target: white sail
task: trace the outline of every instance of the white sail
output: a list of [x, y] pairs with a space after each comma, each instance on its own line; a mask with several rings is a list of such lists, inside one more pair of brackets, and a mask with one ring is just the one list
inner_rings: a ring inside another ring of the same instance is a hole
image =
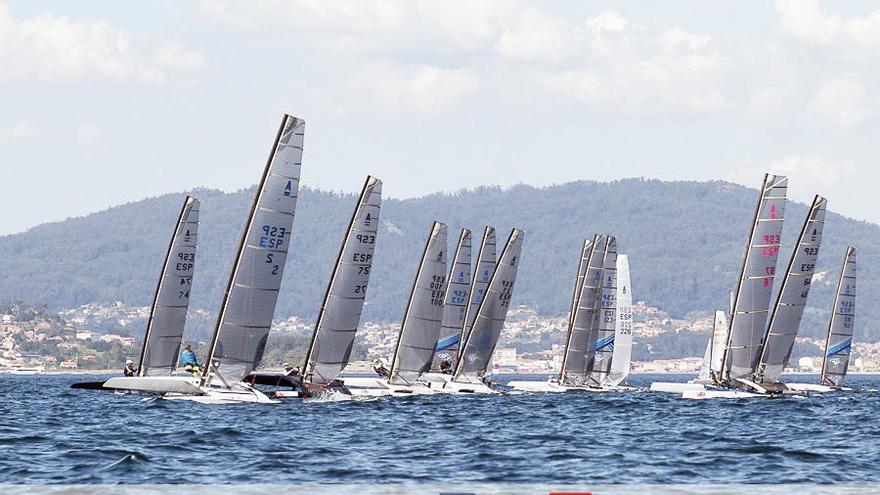
[[599, 300], [596, 318], [596, 333], [593, 357], [590, 361], [590, 373], [589, 378], [592, 385], [601, 385], [606, 382], [611, 370], [616, 326], [617, 261], [617, 245], [615, 237], [608, 235], [606, 240], [603, 258], [602, 281], [599, 291]]
[[605, 240], [604, 236], [596, 235], [588, 245], [589, 251], [588, 258], [582, 266], [586, 267], [585, 275], [581, 278], [579, 272], [578, 276], [581, 281], [581, 288], [577, 296], [577, 303], [566, 342], [559, 379], [560, 383], [569, 386], [585, 386], [591, 365], [592, 357], [595, 352], [596, 330], [596, 316], [599, 294], [599, 290], [602, 280], [602, 271]]
[[453, 380], [460, 383], [481, 383], [491, 363], [492, 357], [505, 321], [520, 261], [524, 232], [518, 229], [513, 229], [507, 241], [487, 287], [486, 296], [480, 304], [471, 332], [468, 334]]
[[488, 285], [491, 276], [495, 269], [496, 263], [496, 233], [494, 227], [486, 226], [477, 257], [477, 265], [474, 271], [470, 287], [466, 314], [461, 333], [457, 354], [460, 356], [465, 342], [469, 334]]
[[284, 115], [249, 214], [226, 289], [208, 355], [209, 368], [203, 384], [228, 387], [238, 382], [258, 366], [262, 358], [272, 321], [288, 253], [299, 187], [305, 123], [302, 119]]
[[620, 253], [617, 258], [617, 280], [616, 313], [612, 360], [609, 378], [604, 385], [616, 386], [624, 382], [629, 376], [631, 369], [631, 359], [633, 339], [632, 330], [632, 298], [630, 274], [628, 256]]
[[722, 381], [731, 385], [738, 379], [751, 379], [767, 321], [783, 222], [786, 197], [787, 181], [785, 177], [766, 174], [763, 182], [748, 239], [739, 278], [734, 295], [734, 307], [730, 318], [729, 329], [722, 366], [723, 372]]
[[841, 387], [848, 371], [852, 349], [855, 312], [856, 284], [856, 249], [848, 245], [838, 283], [830, 322], [827, 335], [820, 380], [820, 384], [835, 387]]
[[138, 366], [138, 376], [152, 376], [171, 375], [177, 365], [190, 298], [190, 292], [192, 285], [197, 242], [199, 215], [199, 200], [187, 196], [180, 212], [166, 255], [152, 305]]
[[471, 270], [472, 244], [470, 229], [462, 229], [448, 277], [445, 291], [440, 336], [436, 345], [436, 351], [438, 356], [435, 360], [434, 369], [439, 368], [439, 356], [449, 359], [452, 365], [457, 361], [459, 344], [468, 306], [467, 304], [470, 292], [470, 286], [472, 281]]
[[433, 359], [436, 345], [440, 332], [443, 309], [443, 300], [447, 269], [446, 257], [447, 243], [447, 225], [435, 221], [431, 229], [413, 286], [401, 326], [389, 376], [389, 383], [404, 385], [412, 384], [424, 373], [429, 372]]
[[710, 372], [720, 372], [722, 368], [722, 363], [727, 342], [728, 324], [725, 312], [721, 310], [716, 310], [714, 318], [713, 333], [711, 343], [710, 368]]
[[789, 360], [810, 290], [811, 282], [820, 248], [827, 202], [824, 198], [817, 195], [813, 200], [785, 274], [770, 317], [757, 365], [754, 381], [758, 383], [780, 383], [783, 370]]
[[381, 204], [381, 181], [372, 177], [368, 177], [363, 188], [345, 236], [321, 307], [303, 368], [304, 381], [318, 385], [329, 385], [348, 363], [361, 316], [372, 265]]

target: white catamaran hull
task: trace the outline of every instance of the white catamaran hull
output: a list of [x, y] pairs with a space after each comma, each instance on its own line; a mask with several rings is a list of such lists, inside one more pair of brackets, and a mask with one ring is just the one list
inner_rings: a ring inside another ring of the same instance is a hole
[[397, 385], [388, 383], [387, 379], [379, 377], [375, 378], [369, 377], [349, 377], [344, 379], [344, 384], [354, 397], [395, 396], [405, 396], [435, 394], [440, 393], [431, 382], [408, 385]]
[[624, 386], [613, 386], [591, 387], [587, 386], [583, 387], [575, 387], [562, 385], [558, 383], [545, 381], [510, 381], [507, 385], [517, 391], [530, 392], [556, 393], [571, 392], [601, 393], [608, 392], [619, 392], [636, 391], [636, 388]]
[[430, 383], [431, 388], [436, 390], [438, 393], [455, 394], [497, 394], [501, 392], [492, 388], [488, 385], [484, 383], [472, 383], [456, 382], [452, 380], [452, 375], [437, 373], [429, 373], [424, 376], [423, 382]]
[[201, 387], [199, 378], [188, 376], [162, 376], [160, 377], [116, 377], [108, 379], [104, 384], [104, 388], [152, 394], [158, 394], [169, 400], [187, 400], [209, 404], [234, 403], [277, 403], [258, 390], [245, 385], [235, 388]]
[[808, 392], [825, 393], [839, 391], [847, 391], [852, 389], [843, 387], [837, 388], [825, 385], [809, 383], [786, 383], [785, 386], [790, 390], [802, 392]]
[[706, 387], [702, 384], [689, 382], [685, 383], [679, 382], [653, 382], [650, 387], [650, 391], [655, 392], [670, 393], [681, 394], [685, 392], [700, 391], [706, 390]]

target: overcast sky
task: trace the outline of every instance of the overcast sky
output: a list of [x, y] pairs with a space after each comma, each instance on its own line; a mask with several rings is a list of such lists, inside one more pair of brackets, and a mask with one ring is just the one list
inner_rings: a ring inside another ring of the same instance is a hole
[[581, 179], [608, 180], [630, 177], [701, 180], [723, 178], [757, 188], [765, 170], [790, 175], [790, 196], [805, 202], [817, 191], [829, 197], [829, 207], [850, 217], [878, 222], [880, 71], [880, 7], [867, 2], [757, 1], [599, 2], [310, 0], [300, 1], [153, 1], [0, 1], [0, 235], [154, 195], [202, 186], [230, 191], [256, 183], [283, 112], [306, 119], [303, 184], [327, 189], [356, 191], [367, 173], [383, 178], [386, 195], [401, 198], [492, 183], [546, 185]]

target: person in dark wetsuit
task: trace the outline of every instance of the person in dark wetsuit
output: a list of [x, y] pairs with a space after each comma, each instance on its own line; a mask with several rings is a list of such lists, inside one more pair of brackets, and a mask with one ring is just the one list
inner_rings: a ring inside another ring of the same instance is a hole
[[373, 368], [376, 373], [383, 377], [387, 378], [390, 374], [389, 370], [385, 367], [384, 363], [379, 359], [375, 359], [372, 363]]
[[441, 373], [446, 374], [451, 374], [453, 373], [452, 364], [450, 359], [443, 359], [439, 364], [439, 369]]
[[133, 362], [131, 359], [127, 359], [123, 370], [124, 376], [129, 377], [135, 376], [137, 374], [137, 370], [134, 367]]

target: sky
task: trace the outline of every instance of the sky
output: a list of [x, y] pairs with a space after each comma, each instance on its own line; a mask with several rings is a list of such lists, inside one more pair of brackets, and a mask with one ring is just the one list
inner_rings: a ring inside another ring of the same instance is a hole
[[674, 180], [727, 180], [758, 188], [764, 171], [789, 175], [789, 197], [807, 203], [816, 192], [829, 198], [829, 208], [850, 217], [880, 223], [877, 195], [880, 99], [880, 6], [867, 2], [767, 1], [569, 2], [408, 0], [149, 1], [0, 1], [0, 236], [156, 195], [202, 187], [231, 191], [256, 184], [283, 113], [306, 119], [302, 184], [339, 191], [356, 192], [368, 173], [382, 178], [386, 196], [404, 198], [483, 185], [548, 185], [577, 180], [611, 180], [634, 177]]

